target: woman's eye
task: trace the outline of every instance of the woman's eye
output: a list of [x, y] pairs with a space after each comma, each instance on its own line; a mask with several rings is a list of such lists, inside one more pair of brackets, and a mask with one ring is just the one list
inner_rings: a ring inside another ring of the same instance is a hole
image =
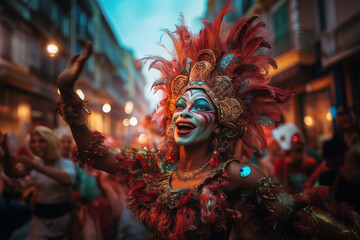
[[205, 105], [199, 105], [195, 108], [200, 111], [205, 111], [209, 110], [209, 107]]
[[175, 108], [178, 110], [180, 110], [185, 109], [185, 105], [183, 104], [177, 104]]

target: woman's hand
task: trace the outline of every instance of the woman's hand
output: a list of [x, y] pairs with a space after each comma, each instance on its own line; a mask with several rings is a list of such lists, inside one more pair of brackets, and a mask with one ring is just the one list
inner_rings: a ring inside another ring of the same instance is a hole
[[26, 171], [30, 171], [30, 170], [34, 169], [36, 164], [35, 163], [30, 157], [22, 155], [23, 156], [19, 156], [18, 160], [24, 167]]
[[88, 41], [85, 45], [82, 55], [78, 54], [76, 54], [70, 58], [67, 65], [63, 71], [59, 75], [57, 80], [57, 84], [62, 96], [65, 97], [62, 95], [71, 95], [73, 92], [75, 83], [82, 71], [84, 66], [92, 51], [92, 43]]

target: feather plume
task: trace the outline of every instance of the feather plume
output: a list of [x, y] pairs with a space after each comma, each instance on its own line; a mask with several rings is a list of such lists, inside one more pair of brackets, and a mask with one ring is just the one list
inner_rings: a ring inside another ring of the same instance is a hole
[[[194, 59], [198, 52], [204, 49], [209, 49], [214, 53], [217, 60], [216, 66], [219, 66], [223, 56], [230, 54], [234, 55], [224, 70], [228, 76], [232, 78], [232, 83], [234, 87], [234, 97], [241, 103], [244, 110], [237, 123], [246, 125], [246, 130], [244, 134], [241, 138], [231, 142], [234, 155], [237, 146], [241, 146], [242, 150], [242, 154], [249, 158], [254, 151], [266, 148], [266, 142], [263, 129], [264, 123], [268, 128], [273, 123], [281, 119], [282, 109], [280, 105], [287, 101], [294, 91], [290, 90], [283, 90], [267, 85], [270, 78], [268, 75], [269, 68], [277, 68], [276, 62], [270, 57], [266, 55], [255, 55], [260, 48], [270, 48], [269, 43], [265, 39], [272, 35], [267, 35], [263, 29], [265, 23], [258, 20], [257, 16], [240, 18], [231, 28], [225, 28], [223, 21], [225, 16], [234, 9], [230, 8], [230, 2], [229, 0], [217, 16], [216, 15], [213, 21], [202, 20], [204, 27], [198, 34], [192, 34], [186, 26], [183, 16], [180, 17], [180, 23], [172, 33], [168, 30], [163, 30], [166, 35], [169, 36], [173, 43], [173, 52], [169, 53], [174, 57], [170, 61], [160, 57], [152, 56], [144, 59], [148, 61], [152, 61], [150, 67], [159, 70], [161, 74], [161, 79], [156, 81], [153, 85], [153, 90], [163, 92], [163, 98], [158, 107], [154, 116], [162, 119], [164, 130], [171, 122], [170, 102], [171, 96], [171, 80], [167, 79], [174, 79], [177, 75], [187, 73], [188, 58]], [[162, 144], [167, 148], [170, 144]]]

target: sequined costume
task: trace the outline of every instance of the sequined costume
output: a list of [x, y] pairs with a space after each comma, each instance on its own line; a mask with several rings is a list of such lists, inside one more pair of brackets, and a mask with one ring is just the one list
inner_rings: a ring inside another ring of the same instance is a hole
[[[129, 208], [147, 227], [152, 239], [228, 239], [232, 228], [246, 222], [262, 239], [275, 239], [280, 237], [288, 239], [307, 239], [318, 236], [330, 236], [336, 239], [356, 239], [360, 237], [357, 232], [360, 225], [359, 216], [349, 207], [345, 205], [331, 207], [325, 203], [327, 198], [327, 188], [291, 196], [279, 184], [266, 177], [262, 178], [253, 186], [248, 194], [239, 195], [228, 191], [228, 180], [227, 166], [232, 162], [238, 160], [228, 160], [217, 167], [197, 185], [191, 188], [184, 188], [176, 190], [171, 189], [171, 175], [177, 164], [166, 161], [158, 150], [138, 150], [133, 148], [116, 155], [117, 161], [116, 175], [121, 179], [121, 183], [127, 187]], [[77, 160], [84, 163], [84, 159], [88, 163], [93, 162], [107, 151], [102, 141], [103, 137], [95, 131], [93, 143], [99, 144], [96, 149], [92, 144], [92, 151], [96, 150], [97, 154], [88, 155], [86, 149], [77, 152], [84, 158]], [[241, 208], [238, 207], [238, 203], [242, 203]], [[242, 216], [251, 214], [249, 218]]]

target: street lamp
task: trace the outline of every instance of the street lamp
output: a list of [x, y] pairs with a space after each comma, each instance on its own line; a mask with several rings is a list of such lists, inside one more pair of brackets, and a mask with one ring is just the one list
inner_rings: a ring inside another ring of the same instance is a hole
[[127, 118], [126, 117], [123, 121], [123, 125], [126, 127], [128, 127], [130, 124], [130, 120]]
[[313, 124], [313, 118], [310, 116], [305, 116], [304, 118], [304, 122], [306, 126], [312, 126]]
[[130, 120], [130, 125], [132, 126], [136, 126], [138, 122], [137, 118], [135, 117], [131, 117]]
[[138, 142], [141, 144], [143, 144], [147, 142], [147, 136], [143, 133], [141, 134], [140, 135], [138, 139]]
[[47, 46], [47, 50], [50, 56], [53, 57], [55, 56], [58, 51], [58, 47], [54, 44], [50, 44]]
[[129, 101], [126, 102], [125, 107], [125, 113], [130, 114], [132, 113], [134, 107], [134, 103], [133, 102], [129, 100]]
[[102, 108], [103, 112], [105, 113], [109, 113], [111, 111], [111, 107], [110, 104], [106, 103], [105, 103]]

